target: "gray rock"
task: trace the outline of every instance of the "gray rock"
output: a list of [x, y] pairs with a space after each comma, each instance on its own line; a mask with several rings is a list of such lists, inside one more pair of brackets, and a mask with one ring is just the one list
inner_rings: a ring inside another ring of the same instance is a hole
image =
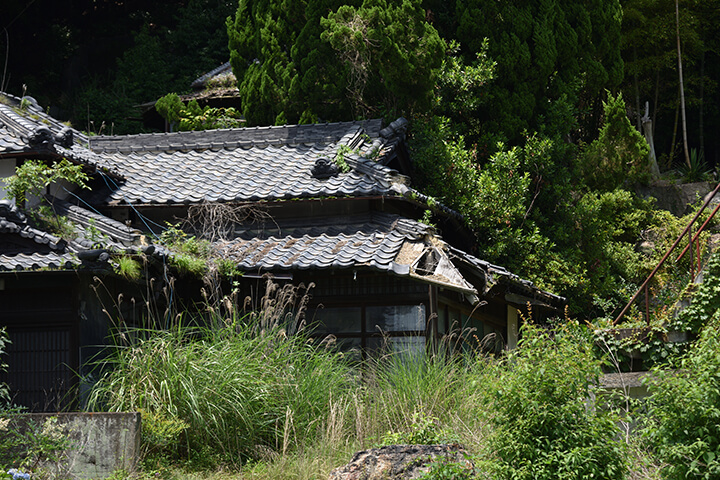
[[697, 204], [703, 200], [713, 189], [713, 185], [708, 182], [700, 182], [684, 184], [664, 181], [660, 181], [647, 186], [638, 186], [635, 193], [644, 198], [655, 197], [657, 208], [667, 210], [677, 216], [682, 216], [692, 211], [692, 206]]
[[346, 466], [337, 468], [331, 472], [328, 480], [403, 480], [416, 479], [429, 470], [433, 462], [445, 458], [450, 461], [467, 463], [468, 468], [473, 468], [472, 462], [466, 459], [464, 449], [458, 444], [444, 444], [442, 445], [394, 445], [357, 452]]

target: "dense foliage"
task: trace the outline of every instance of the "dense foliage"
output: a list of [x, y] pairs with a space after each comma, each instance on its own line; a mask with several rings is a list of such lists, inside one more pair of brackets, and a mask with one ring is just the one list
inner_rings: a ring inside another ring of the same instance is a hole
[[594, 356], [592, 336], [571, 324], [563, 325], [551, 332], [529, 323], [524, 326], [522, 344], [507, 357], [507, 368], [498, 369], [497, 389], [493, 393], [493, 407], [496, 413], [490, 419], [496, 430], [490, 442], [499, 459], [495, 466], [501, 479], [621, 479], [626, 477], [625, 443], [617, 437], [616, 418], [607, 410], [593, 408], [590, 389], [597, 384], [601, 371], [601, 362]]
[[228, 317], [210, 318], [211, 325], [193, 327], [194, 319], [178, 317], [170, 330], [120, 330], [107, 375], [96, 386], [90, 401], [91, 408], [105, 408], [114, 411], [142, 411], [150, 422], [144, 426], [146, 450], [148, 454], [178, 458], [193, 458], [197, 462], [216, 462], [239, 466], [241, 460], [256, 456], [264, 448], [295, 448], [302, 437], [317, 438], [323, 427], [317, 420], [329, 416], [333, 398], [349, 388], [350, 374], [342, 359], [321, 345], [312, 343], [302, 334], [292, 335], [282, 327], [286, 326], [285, 309], [293, 306], [277, 302], [295, 298], [292, 293], [274, 295], [263, 300], [266, 308], [260, 315], [243, 315], [238, 311], [221, 311], [218, 304], [217, 315], [226, 313]]
[[597, 139], [588, 146], [581, 159], [580, 166], [584, 178], [589, 187], [599, 190], [611, 190], [617, 187], [632, 188], [634, 184], [648, 182], [650, 175], [650, 167], [647, 159], [649, 151], [647, 143], [639, 132], [631, 125], [626, 112], [626, 106], [621, 95], [614, 97], [610, 94], [604, 106], [604, 121]]
[[[560, 0], [537, 2], [500, 2], [489, 0], [457, 0], [456, 5], [457, 28], [454, 37], [463, 46], [467, 59], [472, 59], [480, 49], [485, 38], [489, 39], [489, 54], [497, 63], [497, 80], [488, 88], [488, 94], [492, 99], [492, 107], [482, 112], [482, 130], [474, 133], [479, 138], [488, 135], [500, 135], [514, 142], [520, 140], [524, 131], [538, 131], [544, 129], [551, 134], [566, 134], [573, 125], [554, 121], [552, 111], [556, 102], [564, 102], [578, 109], [578, 122], [584, 129], [593, 127], [592, 118], [600, 113], [594, 109], [604, 89], [616, 87], [622, 79], [623, 69], [620, 53], [620, 29], [622, 14], [619, 0], [605, 0], [588, 3]], [[578, 132], [593, 135], [592, 129]]]
[[[688, 352], [673, 364], [678, 370], [655, 369], [649, 383], [650, 396], [644, 432], [650, 445], [654, 448], [663, 465], [663, 479], [711, 479], [720, 476], [720, 354], [720, 329], [717, 305], [711, 320], [703, 329], [698, 340]], [[715, 296], [719, 288], [715, 285]]]
[[[529, 134], [520, 146], [509, 147], [499, 142], [487, 160], [482, 160], [478, 147], [466, 145], [466, 138], [455, 131], [449, 118], [437, 115], [414, 118], [413, 139], [410, 145], [416, 171], [415, 179], [424, 191], [462, 213], [477, 236], [479, 255], [530, 278], [541, 286], [567, 296], [574, 311], [588, 316], [599, 313], [594, 310], [595, 298], [618, 304], [626, 298], [628, 286], [643, 280], [651, 261], [634, 250], [641, 232], [664, 224], [665, 216], [654, 210], [651, 203], [637, 198], [629, 189], [648, 178], [647, 143], [631, 125], [624, 113], [625, 106], [621, 97], [609, 95], [604, 108], [603, 122], [599, 138], [582, 151], [558, 137], [550, 137], [541, 133]], [[440, 78], [447, 74], [447, 62]]]
[[232, 107], [201, 107], [196, 100], [192, 100], [185, 104], [176, 93], [170, 93], [157, 100], [155, 108], [168, 122], [173, 130], [185, 131], [240, 127], [244, 125], [240, 113]]
[[427, 106], [434, 86], [435, 73], [441, 62], [444, 44], [433, 27], [427, 23], [419, 1], [387, 2], [383, 0], [367, 0], [357, 6], [336, 1], [272, 2], [255, 2], [242, 0], [239, 6], [234, 21], [228, 20], [231, 62], [236, 75], [245, 117], [251, 125], [294, 123], [377, 116], [379, 112], [396, 114]]
[[331, 47], [320, 39], [321, 28], [319, 19], [344, 3], [337, 1], [243, 1], [239, 2], [234, 18], [228, 18], [228, 29], [230, 52], [230, 60], [237, 78], [243, 112], [251, 125], [268, 125], [288, 123], [309, 123], [319, 116], [326, 118], [347, 115], [348, 107], [343, 95], [344, 83], [339, 83], [343, 76], [342, 68], [334, 60]]
[[[323, 478], [330, 468], [346, 462], [353, 450], [401, 442], [418, 443], [458, 442], [468, 447], [477, 468], [461, 468], [464, 478], [624, 478], [628, 466], [624, 442], [615, 438], [614, 413], [601, 409], [590, 394], [600, 372], [600, 361], [593, 356], [591, 335], [573, 323], [560, 324], [554, 333], [528, 321], [522, 328], [523, 342], [509, 358], [486, 357], [473, 338], [464, 338], [469, 347], [461, 352], [453, 349], [458, 337], [447, 337], [437, 352], [403, 351], [368, 357], [361, 363], [334, 349], [332, 337], [319, 341], [300, 334], [290, 335], [305, 302], [291, 286], [279, 290], [271, 284], [261, 303], [262, 311], [241, 313], [229, 297], [210, 308], [205, 318], [181, 314], [170, 330], [133, 330], [119, 324], [117, 344], [105, 362], [112, 367], [94, 388], [90, 404], [116, 410], [136, 409], [142, 412], [144, 465], [148, 475], [183, 460], [193, 468], [242, 467], [245, 474], [252, 468], [250, 460], [287, 469], [286, 459], [320, 458], [324, 463], [304, 473], [285, 471], [269, 478]], [[457, 470], [453, 464], [435, 468], [433, 479]]]

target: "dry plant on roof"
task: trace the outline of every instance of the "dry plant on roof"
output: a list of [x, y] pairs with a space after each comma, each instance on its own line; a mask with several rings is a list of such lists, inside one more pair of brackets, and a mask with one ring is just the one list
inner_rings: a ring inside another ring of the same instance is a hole
[[242, 205], [214, 202], [204, 202], [189, 207], [187, 216], [182, 223], [182, 227], [194, 232], [197, 236], [211, 242], [224, 241], [230, 240], [233, 236], [235, 227], [243, 223], [255, 223], [270, 218], [269, 214], [263, 209], [251, 204]]

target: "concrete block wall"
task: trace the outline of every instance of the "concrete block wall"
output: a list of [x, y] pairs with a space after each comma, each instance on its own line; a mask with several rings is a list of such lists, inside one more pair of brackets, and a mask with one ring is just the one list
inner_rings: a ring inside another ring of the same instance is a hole
[[123, 470], [131, 472], [135, 469], [140, 449], [141, 413], [32, 413], [13, 415], [8, 427], [24, 433], [30, 429], [40, 433], [49, 419], [56, 417], [56, 431], [61, 432], [68, 440], [68, 449], [59, 456], [59, 460], [40, 466], [54, 476], [79, 480], [104, 479], [117, 470]]

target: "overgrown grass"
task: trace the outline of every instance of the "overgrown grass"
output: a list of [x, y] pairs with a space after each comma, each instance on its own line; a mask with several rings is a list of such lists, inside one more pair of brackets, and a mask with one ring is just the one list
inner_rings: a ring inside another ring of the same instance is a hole
[[178, 419], [188, 426], [175, 438], [164, 438], [147, 448], [173, 457], [194, 460], [208, 466], [212, 464], [238, 467], [242, 461], [265, 456], [267, 452], [286, 452], [302, 446], [302, 439], [316, 437], [322, 428], [322, 419], [329, 417], [333, 399], [348, 388], [347, 384], [353, 380], [348, 368], [335, 355], [301, 335], [288, 337], [280, 327], [261, 332], [241, 321], [221, 328], [178, 327], [172, 331], [134, 331], [133, 335], [143, 339], [126, 346], [118, 346], [112, 361], [113, 370], [96, 387], [90, 402], [91, 408], [104, 404], [111, 411], [141, 410], [161, 416], [157, 430]]
[[[518, 352], [507, 358], [487, 357], [480, 348], [458, 351], [443, 343], [436, 352], [378, 354], [359, 364], [350, 364], [348, 357], [296, 329], [304, 302], [295, 298], [296, 289], [272, 287], [259, 303], [259, 311], [243, 315], [227, 303], [224, 311], [217, 307], [204, 319], [180, 318], [170, 330], [141, 329], [123, 332], [124, 342], [116, 346], [108, 365], [113, 369], [94, 387], [89, 408], [103, 407], [112, 411], [139, 410], [143, 415], [144, 468], [141, 475], [191, 479], [212, 477], [242, 479], [325, 479], [333, 468], [347, 463], [355, 451], [391, 443], [461, 443], [472, 454], [485, 478], [510, 478], [508, 473], [543, 445], [542, 462], [525, 471], [552, 475], [562, 470], [566, 478], [573, 478], [567, 455], [575, 455], [574, 470], [591, 468], [598, 478], [624, 478], [627, 452], [610, 417], [588, 407], [590, 389], [599, 371], [599, 362], [590, 355], [592, 339], [586, 334], [552, 334], [539, 327], [526, 328]], [[643, 455], [643, 469], [653, 469], [652, 457]], [[465, 345], [472, 345], [472, 335], [465, 335]], [[539, 443], [538, 435], [546, 437], [546, 444]], [[579, 439], [576, 446], [568, 438]]]
[[487, 434], [485, 408], [488, 398], [486, 389], [488, 369], [492, 363], [491, 359], [477, 353], [453, 354], [447, 345], [442, 345], [438, 354], [416, 353], [394, 354], [370, 360], [365, 373], [364, 392], [365, 396], [360, 421], [365, 423], [362, 430], [374, 442], [393, 433], [401, 437], [409, 437], [415, 441], [393, 443], [443, 443], [460, 442], [469, 447], [479, 447]]
[[261, 299], [258, 312], [242, 315], [232, 307], [221, 316], [216, 308], [206, 319], [179, 318], [169, 330], [141, 328], [119, 332], [118, 341], [104, 367], [108, 373], [95, 385], [87, 408], [115, 411], [137, 410], [143, 413], [143, 449], [149, 471], [172, 464], [189, 466], [195, 469], [241, 468], [253, 478], [262, 478], [269, 470], [276, 479], [278, 469], [297, 472], [295, 478], [315, 478], [347, 460], [354, 451], [403, 438], [417, 443], [455, 441], [472, 446], [483, 443], [485, 417], [479, 415], [484, 397], [481, 377], [488, 362], [482, 357], [452, 356], [446, 347], [440, 354], [391, 354], [373, 358], [359, 366], [327, 345], [334, 344], [311, 339], [304, 331], [292, 332], [301, 319], [289, 306], [302, 309], [304, 302], [296, 300], [293, 289], [271, 286], [270, 293]]

